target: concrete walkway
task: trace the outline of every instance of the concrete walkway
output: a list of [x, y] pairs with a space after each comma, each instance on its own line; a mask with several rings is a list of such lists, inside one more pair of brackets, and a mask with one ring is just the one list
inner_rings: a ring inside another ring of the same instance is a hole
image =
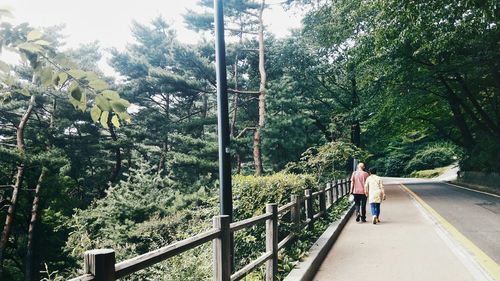
[[[355, 222], [354, 217], [349, 221], [324, 261], [314, 279], [320, 281], [338, 281], [347, 280], [351, 281], [380, 280], [388, 281], [393, 280], [401, 281], [418, 280], [435, 281], [452, 280], [489, 280], [478, 268], [453, 242], [411, 197], [398, 185], [386, 185], [387, 200], [381, 206], [381, 223], [374, 225], [370, 222], [364, 223]], [[372, 217], [367, 205], [368, 221]]]

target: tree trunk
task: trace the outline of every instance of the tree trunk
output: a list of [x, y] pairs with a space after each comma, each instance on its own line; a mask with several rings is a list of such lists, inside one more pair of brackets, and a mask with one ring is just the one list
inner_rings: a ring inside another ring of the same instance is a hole
[[[351, 79], [351, 105], [352, 109], [355, 109], [359, 106], [360, 102], [359, 96], [357, 90], [357, 85], [356, 80], [355, 71], [354, 67], [352, 67], [350, 81]], [[351, 141], [355, 146], [359, 148], [361, 146], [360, 127], [360, 122], [358, 118], [356, 117], [351, 126]]]
[[35, 232], [35, 228], [38, 222], [38, 217], [41, 187], [44, 181], [45, 177], [47, 173], [47, 168], [43, 167], [38, 180], [35, 190], [34, 199], [33, 198], [31, 218], [29, 223], [28, 236], [27, 249], [26, 260], [26, 264], [25, 281], [34, 281], [39, 279], [35, 277], [35, 272], [38, 272], [34, 263], [34, 252]]
[[161, 151], [160, 158], [158, 166], [158, 174], [161, 174], [165, 168], [166, 155], [168, 151], [168, 133], [162, 145]]
[[456, 96], [453, 91], [446, 82], [442, 80], [442, 81], [445, 86], [447, 90], [447, 95], [446, 97], [449, 105], [452, 112], [455, 124], [461, 133], [463, 146], [466, 150], [470, 151], [473, 149], [475, 142], [465, 120], [460, 108], [460, 102]]
[[[20, 163], [17, 167], [17, 173], [15, 183], [13, 187], [12, 195], [5, 222], [0, 240], [0, 281], [2, 280], [3, 272], [3, 265], [5, 250], [7, 246], [11, 231], [13, 223], [17, 205], [19, 189], [21, 188], [24, 176], [25, 168], [24, 163]], [[35, 97], [33, 94], [30, 99], [28, 108], [23, 115], [17, 128], [16, 134], [16, 138], [17, 150], [22, 156], [25, 152], [24, 132], [28, 121], [33, 109], [35, 102]]]
[[260, 75], [259, 98], [259, 117], [258, 126], [254, 134], [254, 138], [253, 153], [255, 168], [255, 173], [258, 177], [263, 174], [263, 168], [261, 150], [262, 139], [261, 138], [261, 131], [264, 126], [265, 122], [265, 100], [266, 90], [267, 76], [265, 68], [264, 35], [263, 12], [265, 8], [265, 0], [262, 0], [261, 5], [259, 12], [259, 30], [258, 34], [259, 48], [259, 71]]
[[500, 136], [500, 130], [498, 124], [496, 124], [484, 110], [477, 100], [477, 99], [473, 94], [467, 85], [463, 77], [459, 74], [457, 74], [456, 77], [464, 93], [468, 99], [472, 104], [486, 125], [492, 132], [498, 136]]

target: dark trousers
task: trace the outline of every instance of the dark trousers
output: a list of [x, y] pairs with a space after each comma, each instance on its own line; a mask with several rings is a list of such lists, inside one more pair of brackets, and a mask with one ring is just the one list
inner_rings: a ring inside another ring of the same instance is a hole
[[373, 216], [379, 217], [380, 213], [380, 203], [370, 203], [371, 207], [371, 212]]
[[362, 220], [363, 219], [366, 219], [366, 210], [367, 196], [363, 194], [352, 194], [354, 195], [355, 209], [356, 213], [361, 215]]

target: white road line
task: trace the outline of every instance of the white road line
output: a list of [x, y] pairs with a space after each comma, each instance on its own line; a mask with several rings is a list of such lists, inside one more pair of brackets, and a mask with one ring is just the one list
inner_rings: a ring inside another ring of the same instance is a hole
[[462, 189], [478, 193], [480, 193], [491, 196], [495, 197], [500, 198], [500, 196], [492, 193], [476, 190], [469, 188], [446, 182], [441, 182], [461, 189]]

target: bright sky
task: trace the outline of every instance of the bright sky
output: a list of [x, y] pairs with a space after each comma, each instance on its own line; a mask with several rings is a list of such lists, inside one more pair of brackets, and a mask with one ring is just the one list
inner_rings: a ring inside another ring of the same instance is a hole
[[[103, 48], [115, 47], [122, 50], [127, 43], [133, 42], [130, 30], [132, 20], [144, 23], [148, 23], [157, 16], [162, 15], [176, 30], [180, 40], [187, 43], [193, 43], [197, 41], [199, 35], [185, 28], [182, 15], [186, 13], [187, 9], [196, 7], [197, 0], [81, 0], [2, 0], [0, 6], [10, 8], [13, 12], [15, 18], [9, 21], [16, 23], [29, 22], [34, 28], [38, 27], [65, 24], [65, 31], [67, 47], [76, 47], [80, 44], [99, 40]], [[265, 2], [271, 4], [271, 9], [265, 11], [264, 20], [270, 31], [280, 37], [289, 35], [289, 29], [299, 27], [301, 18], [298, 13], [283, 10], [280, 5], [275, 4], [282, 0], [269, 0]], [[106, 73], [111, 74], [104, 60], [100, 64]], [[12, 63], [12, 59], [5, 59]]]

